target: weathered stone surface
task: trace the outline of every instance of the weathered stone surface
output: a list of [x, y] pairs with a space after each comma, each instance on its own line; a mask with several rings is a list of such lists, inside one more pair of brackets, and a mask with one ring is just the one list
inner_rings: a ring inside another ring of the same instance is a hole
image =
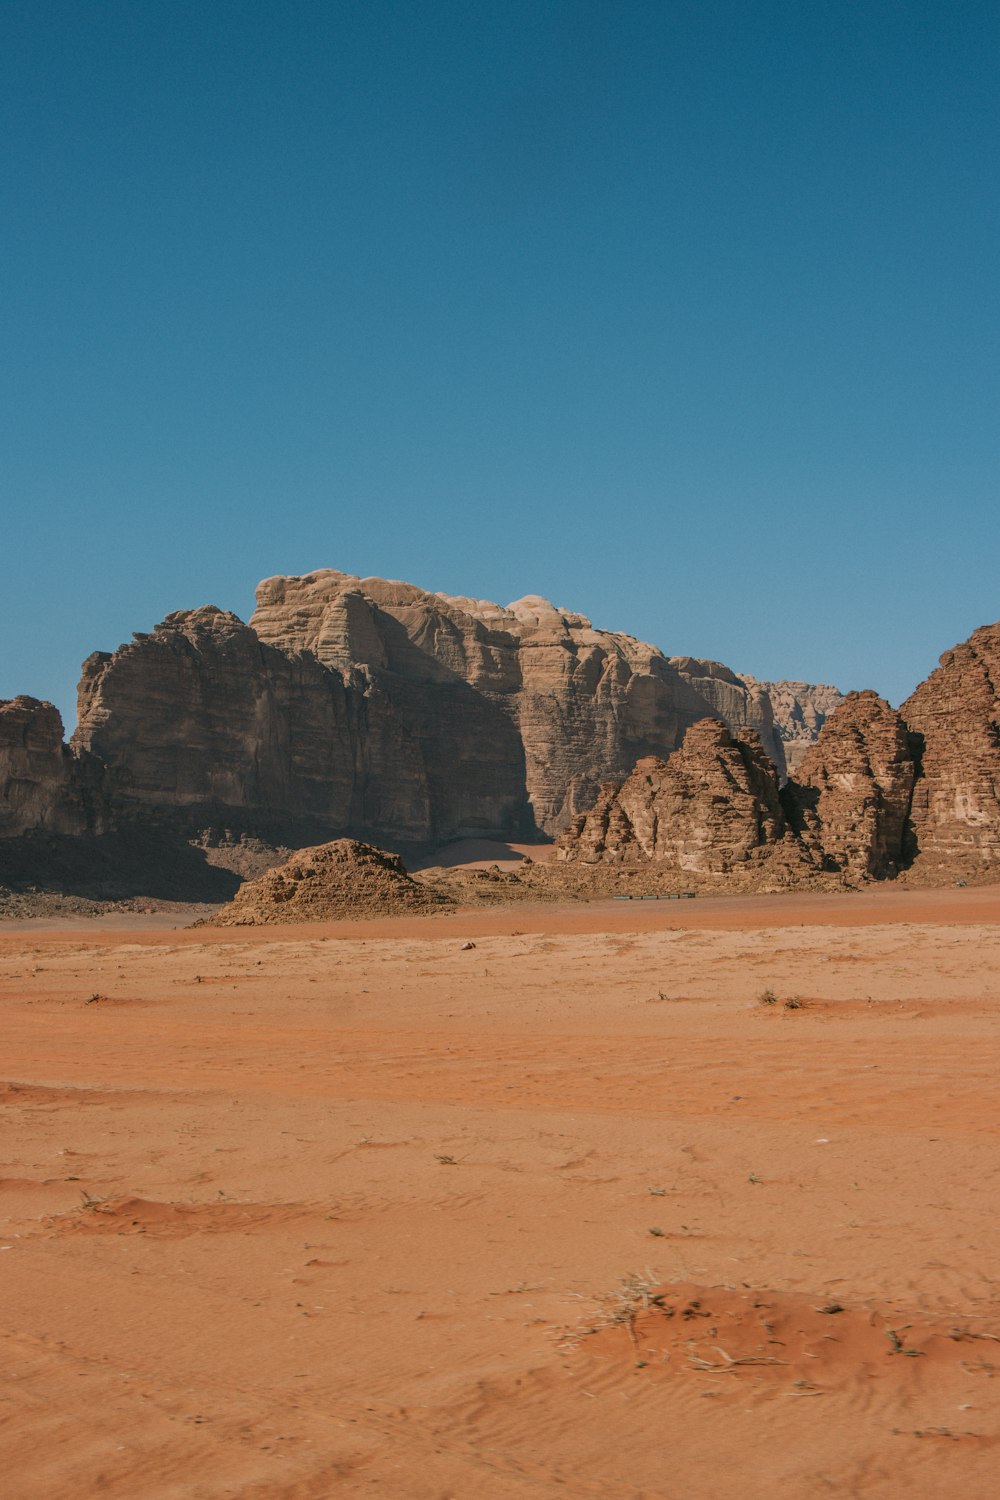
[[666, 658], [656, 648], [619, 633], [595, 630], [588, 619], [531, 595], [508, 606], [434, 594], [407, 584], [325, 571], [262, 582], [250, 627], [215, 607], [179, 612], [112, 654], [97, 653], [84, 664], [74, 748], [105, 761], [115, 817], [193, 828], [214, 824], [238, 831], [265, 831], [288, 843], [349, 832], [405, 843], [427, 843], [474, 834], [528, 835], [557, 831], [595, 796], [603, 780], [626, 777], [638, 758], [673, 751], [691, 724], [713, 711], [737, 731], [756, 726], [780, 768], [783, 763], [766, 693], [717, 663]]
[[53, 705], [24, 695], [0, 702], [0, 837], [9, 838], [32, 833], [81, 834], [101, 826], [97, 779], [90, 768], [81, 767], [63, 744], [63, 727], [60, 714]]
[[916, 858], [926, 875], [933, 869], [961, 874], [993, 870], [1000, 865], [1000, 622], [977, 629], [967, 641], [942, 655], [939, 666], [901, 706], [900, 713], [914, 734], [919, 773], [914, 790], [912, 813]]
[[[557, 608], [535, 595], [504, 607], [485, 601], [433, 594], [407, 584], [322, 570], [300, 577], [277, 577], [261, 583], [251, 624], [261, 639], [287, 652], [308, 651], [328, 666], [345, 672], [358, 665], [415, 728], [429, 766], [445, 765], [449, 794], [489, 784], [499, 790], [498, 806], [480, 808], [480, 829], [557, 831], [573, 813], [590, 803], [604, 779], [626, 776], [638, 758], [651, 753], [667, 754], [679, 744], [685, 730], [707, 712], [718, 711], [732, 726], [758, 725], [779, 758], [781, 750], [771, 736], [768, 700], [718, 664], [666, 659], [658, 649], [620, 633], [596, 630], [585, 616]], [[513, 766], [519, 779], [521, 805], [512, 797], [509, 775]]]
[[827, 718], [815, 743], [806, 748], [795, 777], [785, 788], [783, 797], [793, 828], [824, 867], [854, 879], [883, 878], [896, 875], [908, 856], [907, 826], [916, 770], [907, 729], [900, 715], [871, 690], [848, 694]]
[[[983, 628], [950, 653], [897, 714], [871, 692], [841, 698], [836, 689], [741, 678], [718, 663], [674, 657], [531, 595], [507, 607], [329, 570], [262, 583], [252, 627], [214, 607], [179, 612], [113, 653], [96, 653], [84, 664], [77, 733], [67, 750], [55, 708], [24, 697], [0, 704], [0, 838], [110, 836], [134, 830], [169, 838], [205, 830], [210, 842], [260, 833], [271, 843], [304, 844], [346, 833], [420, 845], [471, 835], [511, 836], [570, 827], [561, 849], [563, 865], [634, 861], [714, 874], [744, 869], [764, 855], [788, 872], [823, 869], [853, 880], [891, 875], [901, 866], [935, 874], [990, 872], [1000, 861], [1000, 624]], [[787, 825], [775, 792], [783, 745], [790, 755], [815, 734], [784, 797]]]
[[793, 776], [808, 747], [815, 742], [828, 717], [843, 700], [844, 695], [834, 686], [793, 681], [758, 682], [741, 674], [743, 681], [749, 685], [753, 684], [766, 693], [772, 707], [775, 734], [782, 745], [788, 774]]
[[671, 661], [695, 696], [703, 714], [706, 708], [738, 735], [746, 729], [755, 732], [782, 779], [787, 772], [783, 740], [778, 732], [767, 684], [758, 683], [752, 676], [735, 673], [721, 663], [687, 657], [672, 657]]
[[769, 852], [784, 839], [786, 828], [776, 769], [751, 730], [736, 740], [719, 720], [703, 719], [688, 731], [682, 747], [665, 760], [654, 757], [643, 758], [622, 785], [606, 784], [591, 811], [576, 818], [559, 840], [556, 858], [565, 861], [653, 862], [697, 874], [725, 875]]
[[521, 748], [509, 724], [463, 683], [447, 681], [445, 713], [425, 689], [435, 661], [410, 651], [405, 639], [397, 645], [414, 669], [410, 677], [361, 665], [350, 670], [322, 662], [311, 649], [278, 649], [228, 612], [207, 607], [170, 615], [160, 626], [110, 655], [97, 653], [86, 661], [79, 694], [79, 726], [73, 743], [101, 757], [109, 766], [112, 797], [118, 816], [172, 820], [196, 828], [209, 821], [241, 829], [268, 829], [300, 840], [346, 830], [376, 832], [402, 842], [454, 837], [496, 827], [520, 831], [526, 820]]
[[265, 645], [233, 614], [208, 606], [170, 615], [150, 634], [139, 635], [112, 654], [96, 653], [86, 660], [78, 693], [78, 726], [72, 744], [99, 757], [107, 765], [109, 793], [117, 819], [172, 822], [197, 827], [212, 819], [241, 827], [248, 812], [279, 825], [349, 826], [355, 812], [353, 748], [343, 679], [308, 657], [290, 657]]
[[243, 885], [233, 900], [211, 920], [211, 925], [234, 926], [302, 922], [422, 912], [450, 905], [446, 897], [412, 880], [398, 856], [357, 840], [343, 839], [300, 850], [284, 864]]

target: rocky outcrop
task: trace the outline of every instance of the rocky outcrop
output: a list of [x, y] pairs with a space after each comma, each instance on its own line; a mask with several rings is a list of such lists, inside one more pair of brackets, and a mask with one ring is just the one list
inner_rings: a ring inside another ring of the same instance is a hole
[[0, 838], [40, 833], [76, 835], [99, 830], [102, 822], [98, 768], [78, 762], [64, 746], [62, 718], [55, 706], [24, 695], [0, 702]]
[[765, 752], [775, 765], [781, 779], [787, 771], [783, 739], [778, 731], [771, 700], [766, 684], [759, 683], [751, 676], [735, 673], [721, 663], [687, 657], [672, 657], [670, 660], [694, 695], [701, 713], [707, 710], [726, 724], [732, 732], [740, 735], [747, 729], [756, 733]]
[[716, 714], [736, 732], [755, 727], [780, 770], [783, 764], [766, 692], [717, 663], [686, 657], [668, 660], [658, 649], [624, 634], [595, 629], [587, 618], [530, 595], [507, 606], [431, 593], [411, 585], [326, 570], [264, 581], [250, 626], [215, 606], [178, 612], [112, 653], [95, 653], [84, 663], [72, 749], [78, 766], [87, 755], [103, 768], [112, 826], [151, 826], [187, 834], [210, 828], [301, 845], [346, 832], [410, 845], [480, 834], [527, 836], [558, 832], [574, 814], [591, 804], [603, 781], [625, 778], [639, 758], [671, 754], [693, 722]]
[[344, 680], [309, 657], [292, 657], [267, 647], [233, 614], [208, 606], [170, 615], [150, 634], [140, 634], [112, 654], [95, 653], [85, 661], [78, 693], [78, 727], [72, 741], [75, 749], [92, 753], [106, 765], [109, 795], [116, 820], [166, 823], [197, 828], [212, 820], [242, 825], [248, 812], [280, 826], [348, 826], [354, 809], [354, 767]]
[[365, 662], [344, 668], [321, 660], [311, 649], [277, 648], [229, 612], [209, 607], [172, 614], [154, 630], [111, 654], [95, 654], [84, 664], [74, 745], [98, 755], [109, 766], [109, 787], [117, 816], [199, 828], [209, 821], [240, 829], [271, 831], [287, 841], [305, 842], [343, 830], [374, 831], [401, 842], [417, 842], [498, 828], [521, 832], [527, 823], [521, 747], [510, 725], [463, 684], [451, 684], [443, 710], [423, 678], [379, 671]]
[[788, 782], [783, 795], [791, 825], [821, 866], [852, 879], [886, 878], [896, 875], [909, 856], [908, 821], [916, 771], [907, 728], [900, 715], [872, 691], [847, 694], [825, 722], [816, 742], [806, 749], [794, 780]]
[[558, 843], [557, 858], [564, 861], [623, 863], [648, 862], [701, 875], [723, 876], [774, 860], [785, 868], [787, 878], [826, 871], [853, 881], [895, 875], [905, 860], [907, 823], [915, 771], [907, 729], [898, 715], [872, 691], [847, 695], [801, 763], [800, 778], [779, 791], [777, 771], [752, 732], [734, 739], [719, 721], [705, 720], [689, 730], [682, 748], [666, 760], [642, 759], [625, 783], [605, 785], [590, 812], [577, 818]]
[[[517, 764], [529, 826], [553, 833], [592, 800], [604, 779], [625, 776], [642, 755], [670, 753], [694, 721], [716, 710], [735, 728], [757, 725], [776, 754], [766, 697], [718, 664], [668, 659], [656, 648], [621, 633], [596, 630], [585, 616], [561, 609], [534, 595], [504, 607], [485, 601], [429, 593], [411, 585], [323, 570], [300, 577], [277, 577], [260, 584], [251, 626], [262, 640], [288, 653], [307, 651], [330, 668], [344, 672], [359, 668], [414, 729], [429, 766], [445, 766], [449, 794], [501, 777], [503, 766]], [[494, 812], [478, 826], [505, 831]], [[493, 769], [483, 765], [483, 754], [494, 754]]]
[[996, 870], [1000, 865], [1000, 622], [976, 630], [969, 640], [942, 655], [939, 666], [901, 706], [900, 712], [913, 733], [919, 772], [913, 795], [912, 818], [916, 857], [926, 876], [933, 871], [962, 874]]
[[[1000, 863], [1000, 625], [985, 627], [947, 655], [897, 715], [871, 692], [842, 699], [836, 689], [742, 678], [719, 663], [665, 654], [625, 634], [595, 629], [587, 618], [530, 595], [507, 606], [424, 591], [411, 585], [326, 570], [264, 581], [250, 626], [214, 606], [179, 612], [112, 653], [94, 653], [83, 666], [77, 731], [67, 750], [53, 707], [23, 697], [0, 705], [0, 837], [206, 834], [209, 843], [259, 835], [272, 845], [316, 844], [346, 833], [406, 847], [469, 836], [530, 836], [570, 829], [562, 845], [562, 862], [643, 860], [720, 874], [750, 865], [761, 851], [851, 880], [889, 875], [912, 861], [930, 871], [987, 872]], [[784, 753], [799, 766], [781, 804], [776, 800]]]
[[211, 919], [211, 925], [234, 926], [303, 922], [424, 912], [451, 905], [447, 898], [411, 879], [398, 856], [362, 842], [343, 839], [298, 851], [286, 863], [243, 885], [232, 902]]
[[722, 876], [763, 857], [785, 839], [786, 829], [776, 769], [751, 730], [735, 739], [720, 721], [706, 718], [689, 729], [682, 747], [665, 760], [651, 756], [640, 761], [622, 785], [606, 784], [591, 811], [576, 818], [557, 843], [556, 858], [563, 861], [638, 863], [649, 862], [701, 875]]
[[740, 673], [742, 681], [766, 694], [772, 709], [775, 735], [781, 744], [788, 774], [795, 775], [802, 757], [818, 737], [827, 719], [845, 696], [834, 686], [793, 681], [759, 682]]

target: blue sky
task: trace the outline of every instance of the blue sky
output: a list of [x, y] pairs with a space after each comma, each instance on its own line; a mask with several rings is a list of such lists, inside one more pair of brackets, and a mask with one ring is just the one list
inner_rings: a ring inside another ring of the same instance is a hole
[[824, 0], [495, 0], [169, 1], [6, 0], [0, 12], [0, 383], [4, 581], [0, 594], [0, 697], [24, 691], [55, 700], [70, 720], [80, 661], [179, 608], [213, 602], [248, 617], [259, 577], [331, 566], [503, 601], [535, 592], [676, 652], [714, 657], [754, 674], [875, 687], [897, 703], [951, 645], [998, 615], [998, 289], [1000, 12], [994, 4]]

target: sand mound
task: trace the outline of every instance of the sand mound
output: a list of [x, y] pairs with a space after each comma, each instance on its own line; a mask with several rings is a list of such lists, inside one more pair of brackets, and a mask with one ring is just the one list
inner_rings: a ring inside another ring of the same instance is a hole
[[234, 926], [301, 922], [425, 911], [450, 904], [445, 896], [427, 889], [411, 879], [399, 857], [369, 844], [349, 839], [342, 839], [296, 852], [287, 862], [242, 887], [234, 899], [211, 919], [210, 925]]

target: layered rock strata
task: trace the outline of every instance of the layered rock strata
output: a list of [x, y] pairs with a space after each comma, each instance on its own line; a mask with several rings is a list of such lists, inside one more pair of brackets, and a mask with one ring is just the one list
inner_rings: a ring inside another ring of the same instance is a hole
[[679, 744], [687, 727], [709, 712], [719, 712], [735, 728], [758, 726], [771, 752], [780, 757], [765, 698], [719, 664], [667, 658], [656, 648], [621, 633], [596, 630], [585, 616], [556, 608], [541, 597], [528, 596], [506, 607], [479, 600], [434, 594], [406, 584], [324, 570], [300, 577], [277, 577], [260, 584], [251, 626], [262, 640], [290, 653], [307, 651], [333, 670], [361, 667], [413, 726], [431, 764], [446, 756], [453, 791], [467, 772], [480, 779], [485, 733], [500, 746], [516, 742], [526, 801], [534, 826], [548, 832], [558, 831], [575, 812], [589, 805], [604, 779], [624, 776], [644, 754], [667, 754]]
[[724, 722], [736, 735], [742, 735], [744, 730], [751, 730], [758, 736], [765, 751], [783, 780], [787, 772], [784, 739], [780, 732], [766, 684], [759, 683], [752, 676], [735, 673], [721, 663], [687, 657], [671, 657], [670, 661], [695, 696], [689, 706], [692, 712], [708, 713]]
[[[115, 652], [88, 657], [79, 691], [79, 728], [67, 750], [55, 708], [26, 697], [0, 703], [0, 838], [151, 832], [187, 838], [202, 830], [225, 840], [259, 834], [271, 844], [312, 844], [347, 832], [399, 845], [426, 845], [468, 835], [532, 836], [571, 827], [565, 859], [647, 859], [724, 872], [757, 857], [751, 850], [770, 847], [849, 879], [881, 877], [911, 864], [937, 875], [984, 875], [1000, 863], [1000, 625], [984, 627], [952, 651], [897, 715], [872, 693], [848, 696], [798, 683], [761, 684], [710, 661], [675, 657], [530, 595], [506, 607], [328, 570], [262, 583], [251, 626], [213, 606], [177, 613]], [[801, 758], [779, 807], [770, 778], [781, 773], [783, 748]], [[769, 759], [765, 782], [746, 780]], [[695, 727], [708, 716], [726, 726]]]
[[640, 760], [623, 784], [606, 784], [591, 810], [575, 819], [559, 840], [556, 857], [562, 861], [641, 863], [650, 862], [700, 875], [726, 875], [753, 860], [758, 860], [786, 838], [787, 827], [780, 799], [777, 770], [751, 730], [736, 739], [720, 721], [706, 718], [689, 729], [682, 747], [666, 760], [652, 756]]
[[940, 665], [901, 706], [900, 713], [914, 735], [914, 746], [919, 768], [911, 812], [915, 855], [927, 874], [934, 868], [959, 873], [1000, 868], [1000, 622], [976, 630], [967, 641], [940, 656]]
[[72, 745], [97, 757], [107, 766], [108, 793], [117, 821], [183, 822], [187, 811], [193, 814], [192, 827], [210, 818], [239, 824], [248, 809], [266, 810], [277, 826], [318, 818], [345, 825], [351, 820], [354, 777], [345, 688], [342, 679], [306, 656], [293, 657], [266, 647], [236, 615], [209, 606], [170, 615], [150, 634], [140, 634], [113, 653], [94, 653], [85, 661], [78, 693], [78, 727]]
[[24, 695], [13, 699], [0, 701], [0, 838], [11, 838], [32, 832], [75, 835], [99, 830], [102, 820], [99, 768], [76, 760], [64, 745], [61, 715], [53, 705]]
[[208, 819], [238, 828], [270, 829], [303, 842], [325, 832], [373, 830], [400, 842], [417, 842], [498, 828], [522, 833], [530, 822], [524, 795], [523, 752], [509, 722], [463, 684], [452, 684], [447, 705], [438, 704], [420, 681], [375, 670], [366, 663], [342, 667], [320, 660], [313, 650], [273, 646], [229, 612], [207, 607], [178, 613], [112, 654], [95, 654], [84, 664], [74, 745], [100, 757], [109, 766], [109, 791], [118, 816], [169, 821], [197, 828]]
[[815, 743], [827, 719], [845, 696], [835, 687], [824, 684], [815, 685], [797, 681], [759, 682], [740, 673], [743, 682], [758, 689], [766, 695], [772, 710], [775, 735], [780, 743], [789, 775], [795, 775], [802, 758], [811, 745]]
[[589, 805], [604, 780], [626, 776], [639, 758], [676, 749], [690, 724], [715, 711], [738, 729], [754, 724], [780, 757], [766, 696], [717, 663], [667, 658], [655, 648], [624, 634], [595, 630], [589, 620], [532, 595], [507, 606], [429, 593], [411, 585], [324, 570], [301, 577], [265, 580], [250, 626], [215, 606], [177, 612], [112, 653], [95, 653], [84, 663], [72, 749], [106, 766], [106, 787], [113, 825], [143, 823], [190, 833], [208, 825], [305, 844], [347, 831], [401, 844], [427, 844], [478, 833], [523, 836], [557, 832], [575, 812]]
[[785, 787], [784, 798], [791, 826], [823, 866], [853, 879], [894, 877], [909, 856], [908, 823], [916, 770], [908, 730], [900, 715], [872, 691], [847, 694], [827, 719], [816, 742], [805, 751], [795, 778]]
[[589, 812], [575, 819], [558, 843], [557, 859], [577, 862], [648, 863], [701, 875], [727, 875], [777, 855], [790, 874], [835, 874], [851, 882], [894, 876], [907, 859], [908, 822], [915, 770], [908, 732], [899, 715], [873, 692], [849, 694], [831, 716], [803, 760], [799, 776], [779, 791], [777, 772], [750, 731], [734, 739], [719, 721], [705, 720], [689, 730], [682, 748], [666, 759], [642, 759], [624, 784], [606, 784]]

